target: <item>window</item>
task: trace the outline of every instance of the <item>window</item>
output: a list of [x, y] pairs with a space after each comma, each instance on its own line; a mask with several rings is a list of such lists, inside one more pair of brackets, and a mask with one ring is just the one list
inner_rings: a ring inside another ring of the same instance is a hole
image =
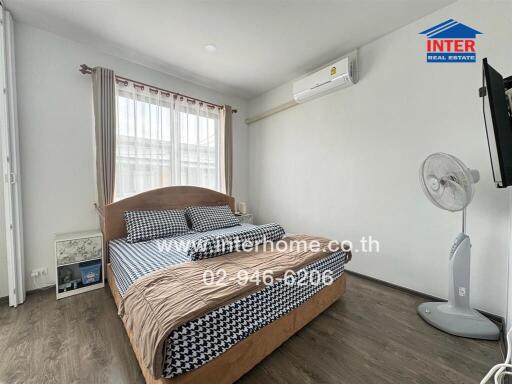
[[219, 112], [217, 108], [212, 108], [185, 100], [129, 85], [117, 87], [117, 128], [116, 177], [115, 200], [152, 189], [173, 185], [191, 185], [220, 190], [220, 157]]

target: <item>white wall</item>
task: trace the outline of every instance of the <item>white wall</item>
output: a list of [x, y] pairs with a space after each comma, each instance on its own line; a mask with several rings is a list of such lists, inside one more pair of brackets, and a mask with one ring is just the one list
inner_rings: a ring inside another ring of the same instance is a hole
[[[98, 218], [92, 204], [96, 199], [93, 150], [93, 113], [90, 77], [78, 73], [78, 66], [83, 63], [111, 68], [121, 75], [217, 103], [231, 105], [240, 111], [234, 117], [234, 197], [247, 201], [248, 197], [248, 128], [243, 122], [246, 117], [246, 101], [239, 98], [226, 96], [216, 92], [118, 58], [94, 51], [88, 47], [21, 23], [15, 23], [15, 38], [21, 156], [21, 169], [23, 188], [23, 204], [27, 290], [54, 283], [53, 237], [57, 233], [99, 228]], [[35, 282], [29, 277], [30, 270], [48, 266], [50, 274], [47, 279]]]
[[[509, 208], [507, 191], [495, 189], [493, 184], [478, 91], [481, 81], [481, 64], [429, 64], [425, 62], [426, 40], [418, 33], [451, 17], [484, 33], [476, 39], [478, 60], [488, 55], [492, 65], [504, 74], [512, 75], [512, 53], [510, 49], [512, 4], [504, 2], [458, 2], [362, 47], [359, 52], [360, 82], [355, 86], [287, 110], [250, 126], [250, 159], [251, 187], [250, 204], [259, 222], [278, 221], [290, 232], [308, 232], [335, 238], [357, 241], [366, 234], [380, 241], [380, 253], [356, 254], [348, 269], [440, 297], [447, 297], [448, 252], [455, 236], [460, 230], [462, 216], [435, 208], [422, 193], [418, 177], [418, 166], [428, 154], [439, 151], [455, 154], [469, 166], [481, 170], [481, 182], [477, 185], [475, 198], [468, 210], [468, 228], [473, 244], [472, 275], [472, 300], [475, 307], [500, 315], [506, 314], [507, 263], [509, 251]], [[250, 102], [250, 117], [291, 99], [291, 84], [286, 84]]]

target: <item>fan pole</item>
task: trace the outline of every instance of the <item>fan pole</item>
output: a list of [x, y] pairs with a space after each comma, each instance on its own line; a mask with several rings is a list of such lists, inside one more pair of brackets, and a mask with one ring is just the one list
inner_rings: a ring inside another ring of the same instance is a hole
[[464, 208], [462, 214], [462, 233], [466, 234], [466, 208]]

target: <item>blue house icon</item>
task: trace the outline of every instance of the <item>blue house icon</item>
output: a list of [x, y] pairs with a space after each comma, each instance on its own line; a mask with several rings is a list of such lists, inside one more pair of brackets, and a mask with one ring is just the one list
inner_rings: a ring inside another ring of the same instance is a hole
[[425, 35], [429, 38], [438, 39], [474, 39], [477, 35], [482, 33], [474, 29], [456, 21], [452, 19], [450, 19], [426, 30], [419, 33]]

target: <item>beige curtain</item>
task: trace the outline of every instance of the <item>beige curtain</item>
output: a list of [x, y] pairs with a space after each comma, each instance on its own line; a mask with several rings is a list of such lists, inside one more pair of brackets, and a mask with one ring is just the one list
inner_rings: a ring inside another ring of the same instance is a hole
[[115, 176], [116, 142], [116, 116], [115, 93], [115, 79], [113, 70], [100, 67], [95, 67], [92, 72], [94, 113], [95, 121], [95, 136], [96, 170], [98, 197], [98, 207], [101, 213], [105, 205], [112, 203], [114, 198]]
[[221, 147], [223, 154], [221, 157], [221, 182], [225, 193], [230, 196], [232, 195], [233, 173], [233, 144], [232, 121], [232, 107], [226, 104], [220, 112], [220, 129]]

